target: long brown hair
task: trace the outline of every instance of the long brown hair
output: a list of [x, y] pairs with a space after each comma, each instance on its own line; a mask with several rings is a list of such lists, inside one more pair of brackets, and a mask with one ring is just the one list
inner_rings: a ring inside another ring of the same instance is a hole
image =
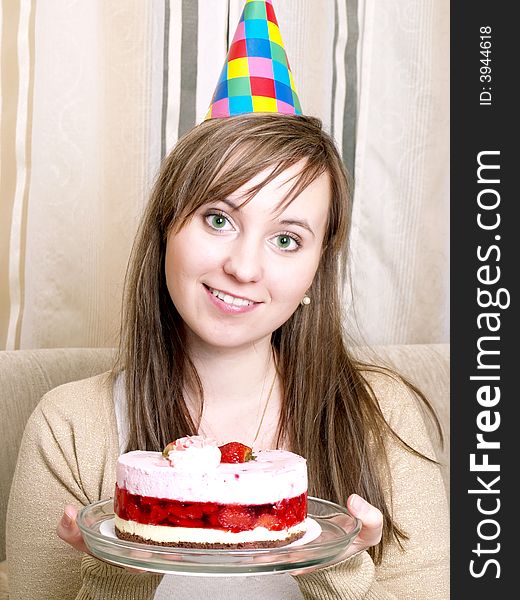
[[390, 430], [381, 413], [377, 400], [363, 377], [363, 371], [372, 368], [353, 359], [345, 344], [341, 298], [346, 265], [349, 222], [349, 194], [347, 173], [333, 142], [317, 118], [262, 114], [251, 114], [225, 119], [207, 121], [187, 133], [164, 160], [133, 247], [125, 288], [120, 348], [116, 370], [124, 369], [128, 407], [129, 437], [127, 450], [142, 449], [159, 451], [173, 439], [197, 433], [197, 425], [191, 417], [183, 397], [185, 385], [198, 390], [202, 411], [203, 389], [195, 368], [186, 352], [184, 324], [171, 300], [166, 285], [164, 269], [166, 242], [170, 232], [179, 230], [202, 205], [228, 196], [260, 173], [267, 172], [266, 179], [250, 190], [247, 201], [263, 186], [291, 166], [303, 162], [304, 166], [284, 202], [288, 203], [321, 174], [327, 173], [330, 179], [332, 195], [321, 259], [309, 293], [312, 303], [297, 311], [271, 336], [283, 389], [278, 440], [307, 458], [311, 494], [343, 504], [351, 493], [357, 493], [382, 511], [384, 519], [383, 542], [370, 551], [376, 562], [380, 561], [384, 544], [393, 539], [399, 542], [406, 537], [393, 520], [383, 492], [380, 472], [374, 465], [386, 463], [382, 439]]

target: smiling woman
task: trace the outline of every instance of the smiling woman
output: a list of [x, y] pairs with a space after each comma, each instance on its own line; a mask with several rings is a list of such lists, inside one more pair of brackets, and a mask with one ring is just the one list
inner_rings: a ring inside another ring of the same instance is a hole
[[[320, 569], [313, 559], [275, 597], [364, 600], [445, 600], [448, 596], [448, 520], [443, 481], [420, 410], [429, 406], [421, 393], [393, 372], [357, 360], [348, 345], [343, 304], [351, 212], [347, 173], [335, 144], [318, 119], [304, 115], [271, 0], [247, 0], [204, 122], [185, 134], [164, 159], [133, 246], [126, 278], [118, 358], [110, 373], [58, 387], [43, 398], [27, 425], [12, 486], [8, 519], [8, 553], [11, 598], [160, 600], [161, 576], [153, 573], [135, 575], [90, 556], [75, 520], [79, 504], [90, 505], [113, 494], [118, 456], [131, 451], [160, 451], [186, 436], [204, 435], [223, 448], [232, 442], [245, 449], [290, 451], [306, 458], [310, 495], [344, 506], [360, 523], [359, 531], [336, 563]], [[245, 506], [196, 507], [176, 506], [179, 527], [231, 531], [283, 526]], [[213, 598], [207, 577], [194, 578], [190, 593], [185, 582], [174, 580], [168, 598]], [[279, 575], [263, 578], [253, 597], [239, 579], [232, 595], [222, 587], [220, 597], [270, 598]], [[384, 182], [373, 196], [384, 203], [383, 223], [392, 212]], [[119, 514], [122, 535], [130, 534], [131, 510], [126, 518]], [[159, 506], [165, 497], [129, 493], [146, 499]], [[272, 477], [259, 490], [269, 492], [277, 486]], [[278, 500], [267, 511], [275, 518]], [[364, 253], [356, 239], [356, 252]]]
[[[271, 180], [259, 190], [249, 202], [241, 203], [253, 186], [260, 184], [268, 177], [269, 171], [262, 172], [226, 199], [200, 207], [181, 230], [168, 236], [165, 267], [167, 287], [174, 304], [184, 323], [191, 348], [205, 344], [231, 347], [254, 343], [269, 347], [272, 332], [279, 328], [294, 313], [306, 291], [311, 286], [320, 258], [330, 200], [329, 174], [323, 173], [296, 196], [287, 207], [277, 210], [277, 205], [290, 191], [291, 183], [305, 168], [305, 162], [301, 161]], [[293, 284], [287, 286], [289, 278]]]
[[[137, 376], [127, 379], [127, 396], [131, 407], [134, 398], [150, 398], [148, 408], [139, 400], [140, 411], [129, 408], [130, 428], [128, 448], [163, 448], [164, 442], [195, 431], [204, 407], [205, 420], [213, 419], [212, 433], [226, 442], [235, 424], [246, 425], [259, 414], [258, 397], [266, 379], [274, 376], [274, 363], [270, 357], [284, 349], [278, 367], [281, 372], [288, 370], [285, 361], [294, 365], [296, 379], [306, 367], [304, 358], [319, 333], [336, 327], [341, 319], [337, 295], [341, 285], [336, 277], [329, 277], [338, 261], [345, 264], [344, 247], [347, 231], [348, 195], [347, 176], [337, 150], [317, 119], [274, 114], [251, 114], [204, 122], [184, 137], [165, 160], [135, 244], [127, 287], [126, 316], [123, 320], [122, 368], [130, 369], [135, 365]], [[280, 372], [267, 419], [272, 434], [261, 440], [265, 444], [281, 443], [288, 434], [278, 417], [282, 408], [282, 377]], [[222, 372], [237, 374], [215, 384], [213, 371], [216, 351]], [[138, 359], [137, 350], [165, 359], [146, 366]], [[158, 426], [153, 432], [141, 425], [139, 419], [149, 420], [153, 414], [160, 414]], [[299, 308], [305, 294], [314, 301], [304, 314]], [[181, 376], [171, 383], [172, 364]], [[140, 331], [138, 348], [134, 347], [136, 327]], [[338, 315], [332, 320], [325, 316], [331, 309]], [[273, 332], [279, 338], [280, 351], [274, 345]], [[144, 309], [159, 301], [157, 310]], [[179, 400], [173, 404], [165, 399], [173, 396]], [[294, 363], [295, 353], [300, 356], [301, 364]], [[164, 270], [156, 268], [164, 260]]]
[[[87, 551], [75, 522], [77, 497], [87, 504], [101, 499], [102, 490], [113, 489], [117, 446], [120, 453], [135, 450], [160, 451], [173, 440], [199, 434], [213, 437], [220, 446], [236, 440], [257, 450], [278, 448], [299, 454], [307, 460], [310, 495], [345, 505], [363, 526], [339, 564], [299, 574], [289, 583], [305, 598], [445, 599], [447, 595], [448, 521], [443, 482], [418, 405], [423, 395], [393, 372], [357, 361], [350, 353], [343, 330], [342, 293], [347, 255], [349, 201], [347, 175], [333, 142], [315, 117], [257, 113], [207, 121], [184, 136], [164, 161], [135, 241], [127, 275], [118, 360], [111, 377], [100, 377], [64, 386], [43, 399], [27, 429], [20, 456], [36, 452], [38, 464], [19, 461], [10, 506], [24, 508], [24, 481], [31, 481], [51, 504], [68, 505], [57, 534], [77, 550]], [[156, 599], [160, 576], [124, 574], [87, 556], [81, 568], [82, 590], [96, 589], [109, 598]], [[39, 557], [20, 542], [9, 558], [15, 563], [30, 552], [35, 581], [40, 580]], [[30, 538], [31, 518], [11, 513], [10, 520]], [[78, 585], [79, 570], [61, 578], [64, 587]], [[77, 490], [88, 478], [96, 491], [87, 494]], [[199, 581], [188, 597], [204, 594], [205, 581]], [[59, 558], [61, 573], [69, 573], [69, 555]], [[103, 464], [93, 471], [92, 464], [101, 456]], [[91, 415], [106, 415], [95, 423]], [[176, 596], [180, 583], [173, 581]]]

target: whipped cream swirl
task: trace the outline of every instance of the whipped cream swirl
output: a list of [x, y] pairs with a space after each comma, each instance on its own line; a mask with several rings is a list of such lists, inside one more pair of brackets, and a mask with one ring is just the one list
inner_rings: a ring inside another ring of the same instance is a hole
[[188, 471], [205, 472], [216, 469], [221, 461], [221, 452], [215, 440], [201, 436], [188, 436], [175, 440], [169, 449], [167, 456], [170, 466], [179, 470]]

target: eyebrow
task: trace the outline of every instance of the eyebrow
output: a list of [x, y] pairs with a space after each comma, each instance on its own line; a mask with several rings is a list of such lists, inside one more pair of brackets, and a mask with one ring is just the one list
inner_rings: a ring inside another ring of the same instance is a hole
[[232, 201], [227, 198], [223, 198], [219, 200], [228, 205], [231, 209], [236, 210], [238, 209], [238, 205], [234, 204]]
[[307, 230], [311, 233], [314, 238], [316, 236], [315, 235], [313, 231], [307, 222], [307, 221], [303, 220], [293, 219], [283, 219], [285, 220], [280, 220], [279, 223], [285, 225], [296, 225], [301, 227]]
[[[280, 224], [285, 225], [294, 225], [299, 226], [305, 229], [311, 233], [314, 238], [315, 234], [310, 226], [306, 220], [294, 219], [284, 219], [279, 221]], [[220, 200], [227, 205], [233, 210], [240, 210], [240, 206], [237, 205], [227, 198]]]

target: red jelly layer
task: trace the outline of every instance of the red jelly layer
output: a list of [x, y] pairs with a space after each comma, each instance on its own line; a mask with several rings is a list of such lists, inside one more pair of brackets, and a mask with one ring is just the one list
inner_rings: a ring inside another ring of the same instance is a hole
[[224, 504], [209, 502], [183, 502], [175, 500], [163, 499], [132, 494], [116, 485], [114, 504], [116, 515], [125, 520], [135, 521], [144, 524], [198, 528], [219, 529], [234, 532], [249, 530], [262, 526], [270, 530], [278, 531], [286, 529], [303, 521], [307, 514], [307, 493], [293, 498], [285, 499], [272, 504], [251, 505], [229, 504]]

